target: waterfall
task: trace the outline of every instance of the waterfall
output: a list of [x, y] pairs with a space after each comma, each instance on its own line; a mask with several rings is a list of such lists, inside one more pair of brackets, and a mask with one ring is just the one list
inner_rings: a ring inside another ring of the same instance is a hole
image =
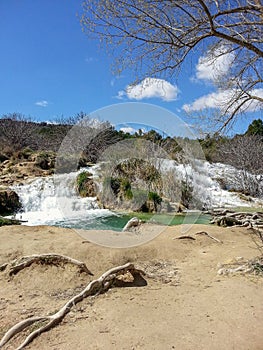
[[[256, 205], [260, 205], [262, 204], [260, 200], [256, 198], [251, 198], [252, 202], [249, 202], [242, 199], [240, 197], [237, 193], [228, 191], [232, 186], [233, 179], [240, 179], [240, 171], [231, 166], [220, 163], [209, 163], [208, 161], [198, 160], [194, 160], [190, 163], [184, 164], [178, 163], [173, 160], [163, 159], [161, 167], [164, 173], [169, 170], [174, 169], [176, 177], [180, 179], [187, 179], [188, 183], [193, 187], [193, 203], [199, 203], [203, 208], [210, 209], [214, 207], [236, 207], [240, 206], [243, 207]], [[223, 182], [224, 186], [221, 186]]]
[[[12, 187], [19, 196], [24, 210], [16, 214], [16, 218], [22, 220], [28, 225], [55, 225], [67, 227], [86, 228], [108, 228], [105, 223], [108, 220], [115, 219], [118, 215], [106, 209], [100, 209], [98, 205], [95, 197], [81, 198], [76, 192], [75, 188], [76, 178], [79, 173], [85, 169], [79, 171], [67, 174], [55, 175], [51, 177], [37, 178], [26, 184], [22, 185], [17, 185]], [[172, 160], [163, 159], [161, 169], [164, 174], [163, 178], [165, 181], [165, 172], [172, 169], [174, 170], [177, 177], [183, 179], [187, 173], [188, 180], [193, 188], [193, 196], [198, 203], [209, 209], [213, 207], [229, 207], [261, 205], [255, 198], [251, 200], [255, 202], [248, 202], [243, 200], [236, 194], [227, 190], [229, 178], [236, 176], [237, 170], [224, 164], [216, 163], [212, 164], [205, 161], [195, 161], [191, 164], [179, 164]], [[101, 168], [97, 165], [87, 170], [93, 174], [95, 180]], [[220, 180], [224, 181], [224, 189], [220, 184]]]
[[18, 194], [22, 204], [22, 211], [16, 215], [16, 218], [26, 222], [27, 225], [39, 225], [43, 224], [48, 225], [60, 225], [72, 227], [78, 224], [80, 228], [82, 225], [87, 226], [89, 222], [96, 220], [96, 218], [105, 216], [114, 215], [109, 210], [101, 209], [99, 207], [95, 197], [82, 198], [76, 193], [75, 186], [76, 177], [80, 172], [74, 172], [67, 174], [55, 175], [50, 177], [38, 178], [33, 180], [29, 183], [22, 185], [13, 186], [14, 191]]

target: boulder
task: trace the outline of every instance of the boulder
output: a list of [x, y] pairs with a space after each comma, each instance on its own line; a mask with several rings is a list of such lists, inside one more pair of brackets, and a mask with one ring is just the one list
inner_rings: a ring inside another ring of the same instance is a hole
[[86, 180], [85, 185], [85, 196], [88, 197], [95, 197], [97, 194], [97, 187], [95, 183], [92, 179], [90, 179], [90, 178]]
[[146, 201], [145, 201], [139, 209], [136, 209], [139, 211], [148, 213], [152, 213], [156, 211], [156, 209], [153, 201], [149, 200], [148, 200]]
[[21, 204], [19, 198], [19, 197], [15, 191], [7, 189], [3, 190], [0, 190], [0, 215], [8, 215], [12, 214], [16, 212], [21, 208]]
[[35, 156], [35, 165], [41, 169], [44, 170], [49, 170], [54, 168], [55, 164], [55, 155], [51, 152], [41, 152]]

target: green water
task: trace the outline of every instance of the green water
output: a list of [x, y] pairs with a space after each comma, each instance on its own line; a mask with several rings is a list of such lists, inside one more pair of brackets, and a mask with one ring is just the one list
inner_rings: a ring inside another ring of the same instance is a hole
[[237, 212], [262, 212], [263, 208], [261, 207], [245, 207], [240, 206], [238, 207], [230, 208]]
[[177, 214], [175, 215], [163, 214], [137, 213], [124, 214], [114, 213], [114, 215], [98, 217], [94, 218], [95, 219], [90, 218], [86, 220], [71, 221], [67, 222], [60, 223], [56, 223], [56, 225], [66, 227], [81, 229], [111, 230], [117, 231], [121, 231], [126, 224], [131, 218], [135, 216], [144, 221], [148, 223], [152, 223], [156, 224], [174, 226], [172, 225], [189, 224], [209, 224], [211, 217], [210, 215], [201, 214], [199, 213]]

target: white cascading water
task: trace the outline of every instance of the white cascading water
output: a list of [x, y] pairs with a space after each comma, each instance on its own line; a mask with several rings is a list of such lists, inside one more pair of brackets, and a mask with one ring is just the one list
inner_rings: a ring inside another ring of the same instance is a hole
[[76, 178], [79, 172], [73, 172], [73, 173], [57, 175], [51, 177], [39, 178], [32, 180], [29, 184], [13, 186], [13, 188], [19, 196], [23, 207], [23, 212], [17, 214], [16, 218], [26, 222], [27, 225], [38, 225], [45, 224], [54, 225], [73, 226], [81, 223], [81, 220], [85, 220], [86, 224], [98, 217], [113, 215], [109, 210], [100, 209], [98, 205], [95, 197], [82, 198], [76, 194], [75, 186]]
[[194, 196], [202, 203], [204, 208], [209, 209], [215, 207], [228, 207], [247, 206], [251, 206], [251, 204], [243, 200], [235, 193], [222, 189], [217, 179], [223, 179], [227, 183], [228, 179], [227, 175], [232, 171], [228, 165], [216, 163], [212, 164], [208, 162], [199, 161], [195, 161], [194, 168], [190, 165], [184, 166], [181, 165], [177, 166], [178, 170], [182, 172], [186, 171], [194, 190]]
[[[23, 212], [17, 214], [17, 218], [26, 222], [27, 225], [39, 225], [44, 224], [88, 228], [90, 222], [94, 222], [99, 218], [115, 215], [111, 211], [99, 208], [95, 197], [82, 198], [77, 195], [75, 189], [76, 176], [81, 171], [77, 172], [49, 177], [33, 179], [30, 183], [23, 185], [18, 185], [13, 187], [19, 196], [23, 206]], [[216, 179], [224, 179], [226, 184], [230, 175], [237, 170], [227, 165], [217, 163], [212, 164], [208, 162], [200, 161], [196, 161], [194, 166], [179, 164], [171, 160], [163, 160], [162, 167], [163, 171], [173, 168], [179, 177], [183, 178], [186, 172], [188, 178], [194, 189], [194, 197], [198, 198], [199, 202], [204, 204], [204, 208], [221, 207], [255, 206], [260, 203], [255, 198], [254, 203], [244, 201], [235, 193], [222, 189]], [[87, 169], [96, 176], [99, 166]]]
[[[233, 167], [222, 163], [211, 163], [201, 160], [196, 160], [190, 164], [179, 164], [172, 160], [166, 159], [162, 161], [161, 167], [164, 172], [173, 168], [180, 179], [187, 179], [193, 188], [193, 196], [198, 202], [202, 204], [204, 209], [210, 209], [216, 207], [221, 207], [225, 208], [230, 207], [244, 207], [259, 206], [263, 204], [258, 198], [252, 198], [250, 202], [242, 200], [238, 194], [234, 192], [229, 192], [227, 189], [233, 187], [232, 180], [240, 177], [239, 171]], [[223, 180], [226, 189], [221, 189], [220, 182]]]

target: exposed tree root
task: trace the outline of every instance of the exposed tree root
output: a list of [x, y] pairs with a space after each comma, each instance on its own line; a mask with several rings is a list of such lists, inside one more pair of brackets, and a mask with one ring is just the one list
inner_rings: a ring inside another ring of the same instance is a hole
[[[119, 275], [123, 275], [129, 272], [133, 276], [135, 277], [140, 274], [140, 275], [145, 273], [140, 270], [135, 268], [133, 264], [129, 263], [121, 266], [114, 267], [103, 274], [97, 279], [92, 281], [78, 294], [72, 298], [57, 312], [51, 315], [45, 316], [38, 316], [29, 318], [22, 321], [16, 324], [7, 331], [3, 337], [0, 342], [0, 348], [2, 348], [9, 340], [22, 331], [31, 325], [40, 322], [39, 327], [35, 330], [31, 332], [23, 342], [17, 349], [18, 350], [22, 349], [31, 342], [35, 338], [44, 332], [49, 330], [56, 325], [62, 321], [66, 314], [70, 311], [72, 307], [85, 298], [89, 296], [99, 294], [107, 290], [118, 280], [117, 278]], [[43, 321], [45, 323], [43, 326]]]
[[79, 268], [80, 272], [84, 272], [88, 274], [93, 276], [93, 273], [87, 268], [86, 264], [82, 262], [67, 256], [49, 253], [48, 254], [32, 255], [28, 256], [24, 256], [20, 258], [14, 260], [9, 263], [6, 263], [0, 266], [0, 271], [4, 271], [7, 268], [9, 268], [9, 275], [13, 275], [17, 273], [23, 269], [30, 266], [30, 265], [34, 263], [56, 265], [60, 264], [69, 263], [75, 265]]
[[222, 241], [216, 238], [205, 231], [199, 231], [201, 232], [196, 232], [195, 235], [203, 235], [207, 236], [213, 240], [219, 243], [223, 243]]
[[181, 235], [181, 236], [173, 238], [174, 239], [181, 239], [179, 240], [185, 239], [196, 240], [193, 236], [187, 235]]
[[[206, 232], [205, 231], [201, 231], [194, 234], [197, 235], [203, 235], [207, 236], [215, 241], [219, 243], [223, 243], [223, 242]], [[196, 238], [190, 235], [182, 235], [178, 237], [174, 237], [173, 240], [178, 239], [182, 240], [183, 239], [196, 240]]]
[[262, 256], [250, 260], [244, 261], [238, 261], [234, 263], [226, 264], [219, 264], [219, 269], [217, 273], [220, 275], [226, 275], [236, 273], [253, 273], [259, 275], [263, 275], [263, 258]]
[[213, 220], [210, 222], [221, 226], [233, 226], [255, 228], [262, 229], [263, 227], [263, 212], [253, 212], [255, 213], [247, 212], [236, 212], [228, 210], [224, 209], [226, 210], [214, 210], [210, 213], [213, 217]]

